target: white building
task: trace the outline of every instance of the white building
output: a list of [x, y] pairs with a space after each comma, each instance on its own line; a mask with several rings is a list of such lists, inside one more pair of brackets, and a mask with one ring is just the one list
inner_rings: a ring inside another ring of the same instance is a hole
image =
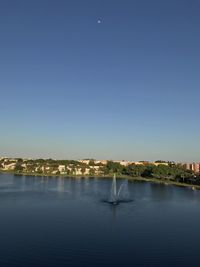
[[58, 171], [61, 172], [65, 172], [66, 168], [65, 165], [59, 165], [58, 167]]

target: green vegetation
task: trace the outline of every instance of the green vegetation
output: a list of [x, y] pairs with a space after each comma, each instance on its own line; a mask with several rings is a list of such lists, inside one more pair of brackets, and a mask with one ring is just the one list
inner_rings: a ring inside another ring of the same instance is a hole
[[[12, 172], [16, 174], [35, 175], [54, 176], [52, 175], [73, 176], [97, 176], [112, 177], [114, 173], [119, 177], [126, 177], [132, 179], [137, 179], [148, 181], [177, 184], [182, 185], [200, 185], [200, 174], [196, 174], [191, 171], [186, 170], [181, 164], [176, 164], [173, 162], [167, 162], [160, 160], [156, 161], [156, 164], [152, 164], [146, 161], [139, 164], [129, 164], [127, 167], [119, 163], [119, 162], [107, 161], [107, 164], [90, 159], [88, 164], [81, 161], [69, 160], [38, 159], [34, 160], [24, 160], [20, 158], [16, 159], [12, 159], [0, 160], [0, 171]], [[13, 165], [14, 163], [14, 168], [10, 169], [4, 167], [9, 164]]]
[[116, 173], [117, 175], [122, 176], [124, 175], [130, 177], [142, 177], [147, 179], [145, 180], [155, 180], [165, 182], [171, 182], [188, 184], [193, 185], [200, 185], [200, 175], [196, 175], [192, 172], [188, 170], [187, 170], [182, 166], [177, 165], [173, 164], [166, 165], [160, 164], [156, 166], [157, 165], [149, 164], [144, 164], [138, 165], [132, 164], [126, 167], [123, 166], [118, 163], [112, 162], [108, 162], [103, 169], [105, 175]]

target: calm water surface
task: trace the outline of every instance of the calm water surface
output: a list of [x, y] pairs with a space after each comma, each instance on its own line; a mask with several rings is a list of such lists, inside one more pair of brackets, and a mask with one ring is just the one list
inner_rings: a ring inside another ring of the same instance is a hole
[[[198, 266], [200, 238], [199, 232], [200, 226], [200, 192], [171, 186], [159, 185], [149, 183], [129, 182], [128, 186], [132, 202], [113, 206], [103, 201], [109, 197], [112, 179], [86, 179], [31, 177], [8, 175], [0, 174], [0, 266], [10, 267], [65, 266], [137, 266]], [[117, 180], [118, 186], [122, 183], [122, 180]]]

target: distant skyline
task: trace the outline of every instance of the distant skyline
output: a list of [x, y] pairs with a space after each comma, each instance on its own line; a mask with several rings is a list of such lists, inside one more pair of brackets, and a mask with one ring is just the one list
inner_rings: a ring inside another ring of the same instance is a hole
[[1, 0], [0, 5], [0, 88], [1, 103], [0, 122], [0, 155], [11, 157], [74, 159], [88, 158], [122, 160], [146, 160], [153, 161], [158, 159], [191, 162], [200, 160], [200, 144], [199, 140], [200, 128], [199, 120], [200, 112], [199, 106], [200, 98], [200, 1], [190, 0], [124, 0], [56, 0]]

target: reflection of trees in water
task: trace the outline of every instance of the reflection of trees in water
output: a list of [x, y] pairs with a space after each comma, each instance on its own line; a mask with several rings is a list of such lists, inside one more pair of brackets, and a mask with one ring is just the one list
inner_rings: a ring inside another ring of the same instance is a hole
[[89, 197], [89, 196], [98, 198], [100, 193], [106, 195], [107, 191], [107, 187], [102, 189], [102, 187], [101, 185], [103, 181], [101, 179], [97, 178], [70, 178], [68, 177], [63, 179], [65, 179], [65, 190], [67, 190], [73, 197], [77, 198], [81, 196], [85, 196]]
[[159, 184], [150, 184], [149, 189], [150, 195], [153, 200], [160, 201], [166, 201], [168, 199], [172, 199], [174, 194], [173, 193], [173, 187], [169, 185]]

